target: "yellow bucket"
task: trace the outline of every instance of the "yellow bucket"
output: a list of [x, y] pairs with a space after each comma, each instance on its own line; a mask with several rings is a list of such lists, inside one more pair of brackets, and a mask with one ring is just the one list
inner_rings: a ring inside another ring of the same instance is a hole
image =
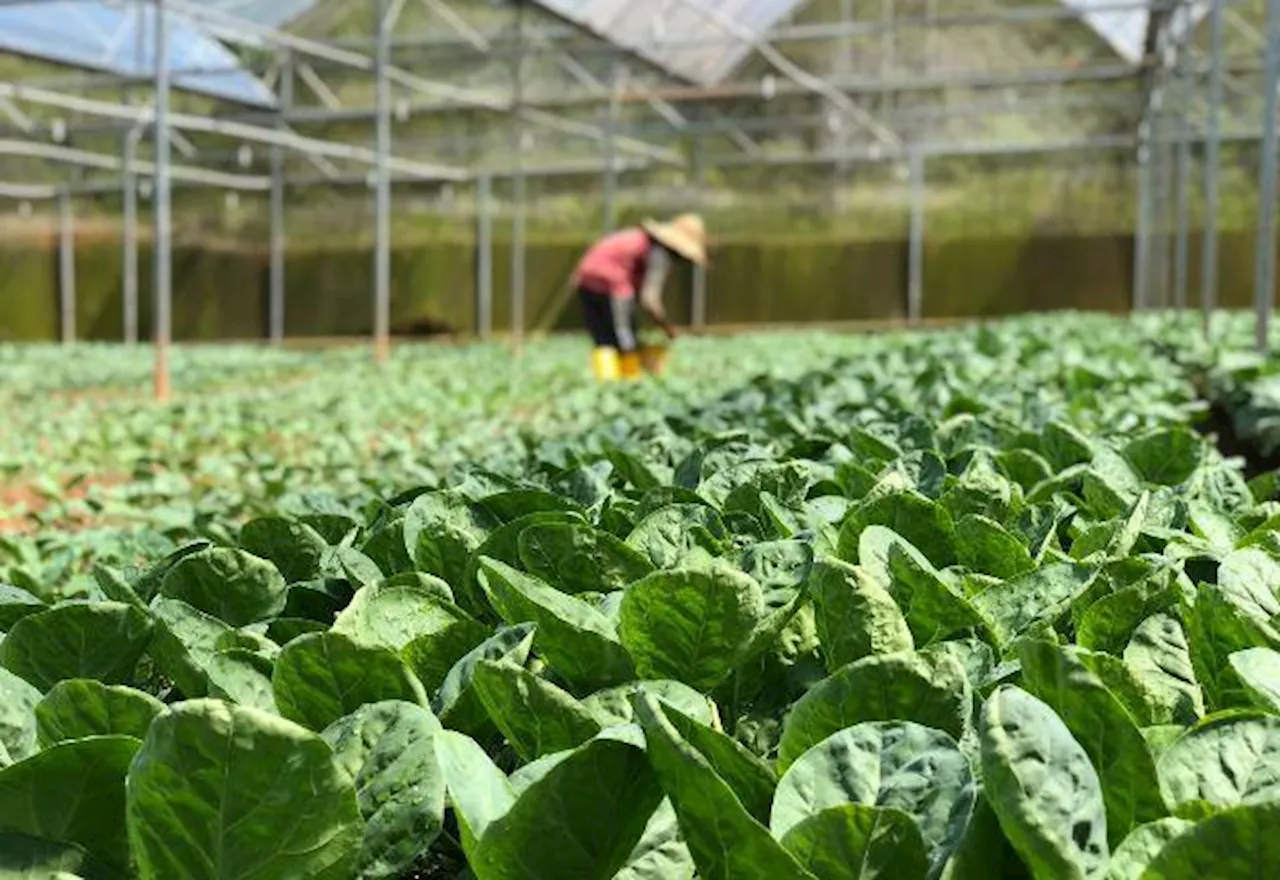
[[592, 355], [592, 369], [595, 379], [600, 382], [607, 382], [616, 381], [620, 376], [620, 368], [619, 353], [616, 348], [605, 346], [593, 348]]
[[620, 354], [618, 359], [621, 376], [626, 379], [632, 379], [640, 377], [644, 371], [644, 366], [641, 353], [638, 351]]
[[658, 375], [664, 372], [666, 368], [670, 349], [662, 345], [646, 345], [641, 348], [640, 353], [642, 364], [645, 371], [654, 375]]

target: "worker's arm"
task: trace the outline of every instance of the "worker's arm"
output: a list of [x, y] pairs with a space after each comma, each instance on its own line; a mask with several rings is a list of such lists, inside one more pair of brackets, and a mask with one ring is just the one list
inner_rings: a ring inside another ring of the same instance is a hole
[[640, 305], [651, 318], [671, 337], [675, 337], [675, 331], [667, 318], [663, 302], [663, 291], [671, 266], [671, 256], [664, 247], [654, 244], [650, 249], [647, 260], [645, 276], [639, 293]]

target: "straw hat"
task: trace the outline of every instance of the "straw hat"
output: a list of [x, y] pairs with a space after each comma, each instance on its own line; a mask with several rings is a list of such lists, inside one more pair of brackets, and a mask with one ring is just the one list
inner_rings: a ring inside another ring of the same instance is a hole
[[705, 266], [708, 261], [706, 250], [706, 237], [704, 223], [699, 215], [690, 213], [681, 215], [666, 223], [649, 220], [644, 221], [640, 226], [658, 242], [679, 255], [699, 266]]

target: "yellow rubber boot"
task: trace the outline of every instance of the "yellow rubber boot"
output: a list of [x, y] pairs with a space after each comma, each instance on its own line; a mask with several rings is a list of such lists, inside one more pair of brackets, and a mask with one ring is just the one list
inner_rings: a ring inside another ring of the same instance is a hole
[[609, 346], [601, 346], [593, 349], [592, 354], [592, 369], [595, 379], [599, 382], [611, 382], [620, 379], [619, 353], [617, 349]]
[[644, 371], [642, 358], [639, 351], [634, 351], [620, 354], [618, 358], [620, 375], [625, 379], [634, 379], [642, 376]]

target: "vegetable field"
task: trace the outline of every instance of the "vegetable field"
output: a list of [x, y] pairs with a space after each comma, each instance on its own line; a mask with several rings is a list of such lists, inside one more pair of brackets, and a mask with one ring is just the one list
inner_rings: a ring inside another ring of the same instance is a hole
[[564, 340], [535, 344], [516, 368], [500, 348], [403, 348], [380, 370], [360, 351], [181, 350], [174, 372], [182, 397], [165, 407], [144, 402], [148, 354], [109, 348], [0, 348], [0, 486], [0, 878], [262, 880], [289, 878], [474, 878], [478, 880], [898, 880], [1271, 878], [1280, 871], [1280, 486], [1270, 465], [1280, 446], [1280, 363], [1250, 353], [1251, 325], [1224, 315], [1210, 345], [1191, 318], [1049, 315], [930, 334], [790, 334], [679, 342], [669, 378], [611, 388], [590, 385], [584, 347]]

